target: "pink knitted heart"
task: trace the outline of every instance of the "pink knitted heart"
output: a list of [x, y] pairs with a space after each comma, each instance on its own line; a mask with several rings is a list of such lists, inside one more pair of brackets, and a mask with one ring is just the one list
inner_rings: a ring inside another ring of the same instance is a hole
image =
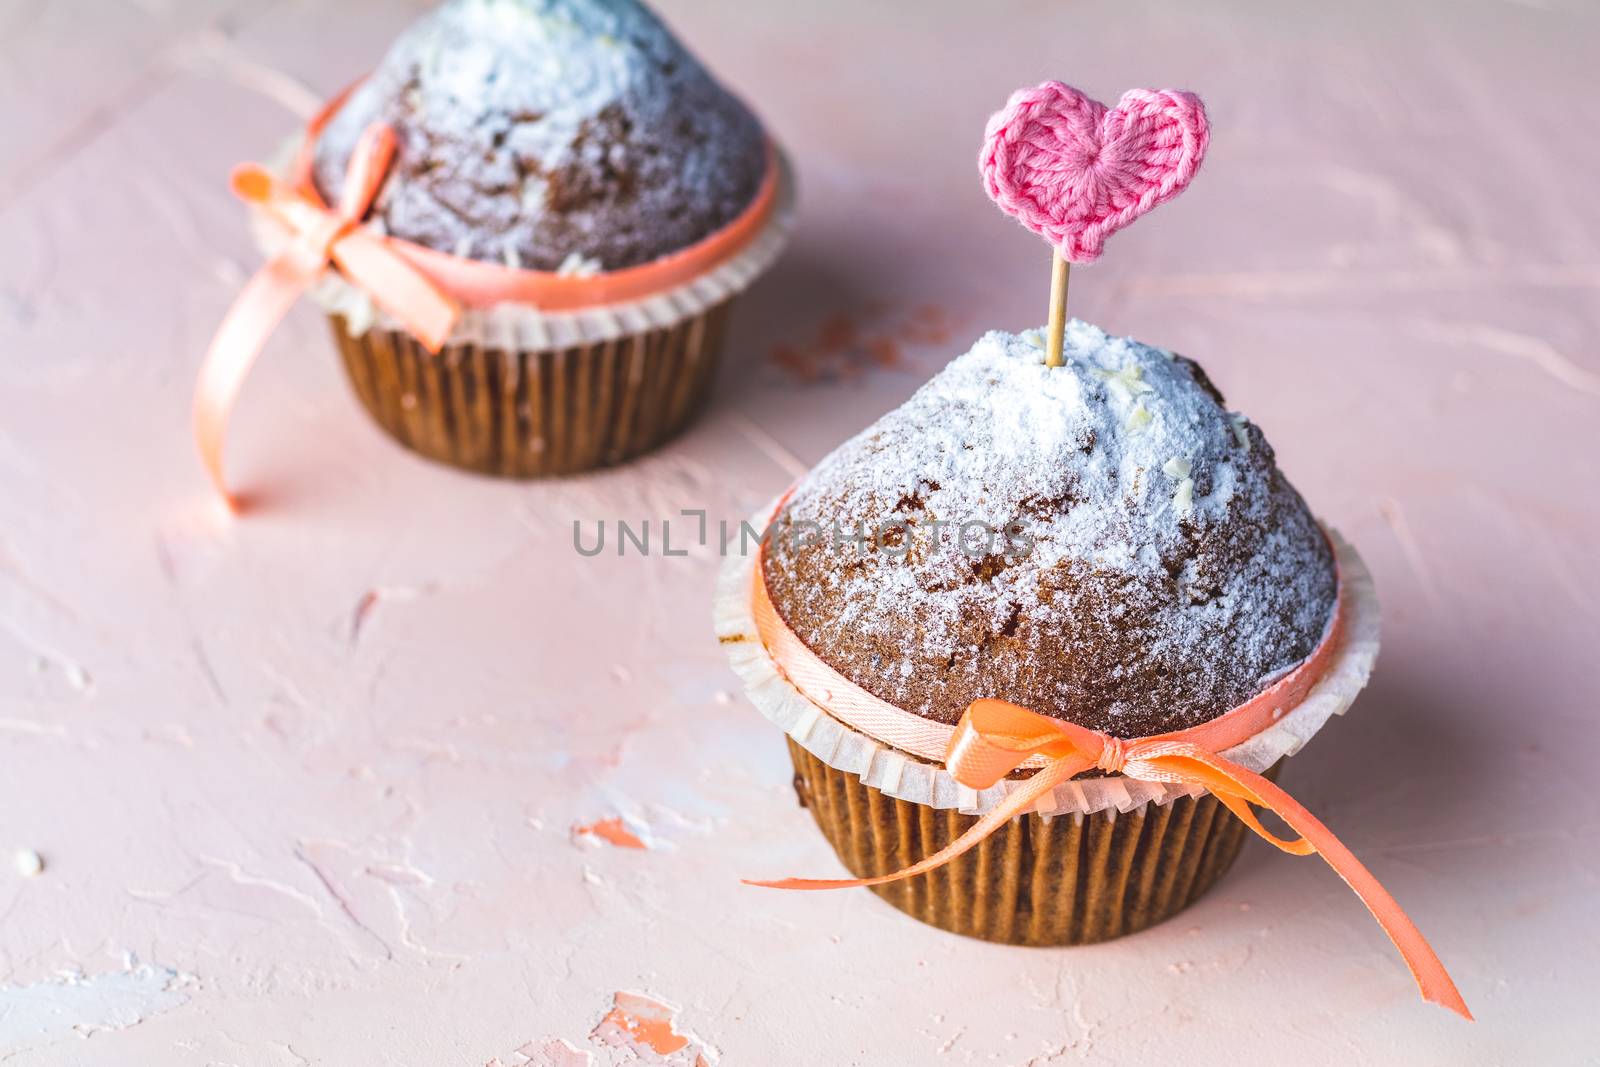
[[1200, 99], [1189, 93], [1167, 90], [1130, 90], [1112, 110], [1060, 82], [1051, 81], [1013, 93], [1005, 108], [990, 117], [979, 161], [987, 192], [1000, 208], [1049, 240], [1070, 262], [1089, 262], [1099, 257], [1105, 238], [1183, 190], [1200, 165], [1209, 141], [1208, 121]]

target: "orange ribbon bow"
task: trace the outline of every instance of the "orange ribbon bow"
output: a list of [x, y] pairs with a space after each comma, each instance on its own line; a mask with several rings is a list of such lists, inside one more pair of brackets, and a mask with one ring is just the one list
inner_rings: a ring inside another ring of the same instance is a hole
[[268, 261], [243, 289], [215, 334], [200, 371], [195, 398], [195, 433], [201, 455], [212, 482], [232, 507], [236, 503], [225, 489], [222, 461], [226, 422], [245, 377], [271, 334], [297, 298], [320, 277], [331, 262], [381, 308], [401, 321], [431, 353], [439, 351], [461, 313], [460, 305], [389, 244], [386, 239], [360, 225], [385, 177], [396, 147], [395, 133], [386, 125], [377, 122], [365, 130], [350, 158], [338, 204], [332, 211], [307, 192], [282, 182], [261, 166], [248, 164], [237, 167], [230, 180], [236, 196], [263, 209], [292, 235], [287, 246]]
[[[968, 705], [946, 753], [946, 768], [959, 783], [978, 790], [991, 787], [1033, 755], [1050, 760], [954, 842], [938, 852], [893, 874], [866, 879], [747, 881], [752, 885], [790, 889], [829, 889], [884, 884], [930, 871], [966, 852], [1013, 817], [1025, 812], [1054, 788], [1089, 768], [1144, 781], [1204, 787], [1257, 834], [1283, 851], [1298, 855], [1320, 854], [1361, 899], [1401, 953], [1424, 998], [1470, 1019], [1471, 1015], [1446, 970], [1419, 930], [1372, 874], [1314, 815], [1266, 778], [1193, 743], [1160, 738], [1125, 740], [1049, 717], [1004, 701], [983, 698]], [[1287, 841], [1264, 828], [1252, 806], [1271, 809], [1301, 836]]]
[[[960, 785], [984, 791], [1022, 766], [1038, 768], [956, 840], [931, 856], [889, 875], [858, 879], [811, 879], [745, 880], [745, 884], [769, 888], [818, 890], [879, 885], [923, 874], [960, 856], [1073, 777], [1092, 768], [1142, 781], [1205, 788], [1261, 838], [1293, 855], [1319, 854], [1360, 898], [1400, 952], [1424, 998], [1472, 1020], [1472, 1016], [1440, 960], [1417, 927], [1368, 869], [1313, 815], [1270, 780], [1217, 754], [1255, 735], [1305, 699], [1343, 643], [1346, 610], [1343, 573], [1328, 630], [1311, 655], [1256, 697], [1205, 723], [1176, 732], [1123, 740], [998, 699], [972, 700], [943, 748], [945, 768]], [[771, 601], [759, 554], [750, 581], [751, 617], [763, 647], [783, 676], [815, 705], [852, 727], [911, 752], [921, 752], [937, 726], [864, 690], [823, 661], [792, 630]], [[1301, 836], [1291, 841], [1276, 836], [1264, 827], [1252, 808], [1271, 809]], [[789, 497], [786, 493], [773, 510], [775, 517]]]

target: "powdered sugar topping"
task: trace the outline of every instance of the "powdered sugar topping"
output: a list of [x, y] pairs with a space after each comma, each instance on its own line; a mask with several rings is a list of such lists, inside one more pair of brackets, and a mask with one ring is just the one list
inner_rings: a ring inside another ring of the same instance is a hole
[[402, 34], [373, 76], [343, 106], [319, 139], [316, 178], [325, 191], [336, 189], [352, 144], [369, 122], [381, 118], [396, 127], [400, 153], [375, 207], [391, 233], [453, 254], [552, 271], [572, 254], [606, 269], [617, 269], [686, 246], [732, 218], [751, 200], [764, 165], [763, 135], [755, 119], [718, 85], [651, 12], [633, 0], [452, 0]]

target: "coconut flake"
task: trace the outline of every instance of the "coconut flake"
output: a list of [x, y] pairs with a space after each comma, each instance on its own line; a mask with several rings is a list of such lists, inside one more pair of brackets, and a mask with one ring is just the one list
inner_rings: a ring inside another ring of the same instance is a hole
[[1173, 505], [1178, 514], [1186, 517], [1194, 511], [1194, 503], [1193, 499], [1194, 487], [1193, 479], [1184, 476], [1179, 482], [1173, 496]]
[[1140, 431], [1149, 425], [1152, 420], [1152, 415], [1141, 400], [1129, 415], [1124, 424], [1125, 428], [1131, 433]]
[[1238, 444], [1247, 452], [1251, 449], [1251, 443], [1246, 428], [1249, 420], [1240, 413], [1229, 413], [1230, 427]]

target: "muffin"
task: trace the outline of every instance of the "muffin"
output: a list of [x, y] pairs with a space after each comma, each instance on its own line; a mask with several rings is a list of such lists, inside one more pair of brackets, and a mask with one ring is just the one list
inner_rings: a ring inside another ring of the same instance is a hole
[[753, 113], [716, 81], [651, 12], [634, 0], [452, 0], [406, 30], [373, 73], [335, 100], [312, 122], [290, 174], [298, 191], [319, 205], [335, 204], [363, 134], [381, 124], [393, 132], [394, 155], [363, 222], [464, 309], [441, 348], [433, 352], [344, 273], [332, 270], [311, 292], [326, 310], [354, 390], [371, 415], [401, 443], [425, 456], [476, 471], [518, 477], [571, 473], [628, 460], [682, 431], [708, 398], [736, 296], [777, 257], [786, 236], [792, 191], [781, 157]]
[[[789, 732], [797, 792], [849, 870], [862, 879], [894, 873], [944, 848], [1035, 770], [1037, 760], [981, 793], [958, 784], [941, 765], [953, 728], [973, 700], [993, 698], [1120, 739], [1142, 738], [1195, 728], [1255, 699], [1316, 655], [1317, 669], [1272, 726], [1226, 755], [1267, 776], [1330, 715], [1343, 710], [1364, 681], [1376, 648], [1376, 611], [1360, 560], [1326, 534], [1279, 468], [1259, 427], [1229, 409], [1197, 363], [1073, 320], [1065, 330], [1063, 367], [1045, 367], [1041, 334], [988, 333], [895, 411], [837, 449], [800, 480], [773, 513], [758, 557], [730, 562], [719, 599], [719, 631], [758, 706]], [[959, 857], [930, 873], [871, 887], [893, 905], [943, 929], [1014, 944], [1077, 944], [1128, 934], [1177, 913], [1210, 887], [1234, 861], [1247, 829], [1207, 793], [1089, 769]], [[764, 600], [820, 666], [805, 677], [775, 652], [751, 602]], [[901, 717], [851, 714], [840, 691], [854, 686]]]

